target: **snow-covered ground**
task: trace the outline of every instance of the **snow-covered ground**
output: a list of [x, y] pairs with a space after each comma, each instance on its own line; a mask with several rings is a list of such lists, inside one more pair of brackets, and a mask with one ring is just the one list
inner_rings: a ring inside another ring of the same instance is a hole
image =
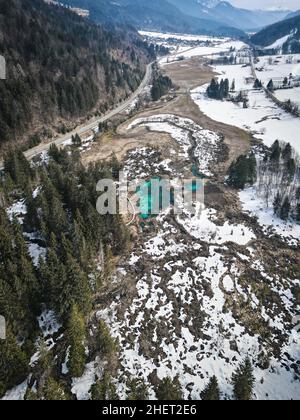
[[[254, 393], [255, 399], [300, 399], [300, 383], [293, 368], [300, 356], [299, 335], [292, 327], [291, 320], [298, 312], [292, 289], [300, 285], [300, 279], [296, 279], [283, 267], [275, 265], [273, 253], [267, 251], [272, 245], [272, 234], [266, 228], [265, 233], [257, 233], [258, 224], [246, 218], [241, 221], [223, 219], [222, 212], [207, 207], [198, 217], [185, 212], [179, 216], [173, 216], [167, 210], [153, 221], [155, 228], [144, 233], [136, 244], [129, 258], [121, 262], [123, 277], [118, 280], [122, 284], [125, 278], [136, 285], [136, 290], [126, 296], [126, 307], [121, 296], [115, 297], [112, 303], [98, 312], [98, 317], [104, 319], [110, 327], [112, 335], [120, 340], [120, 365], [118, 376], [118, 391], [122, 398], [126, 398], [126, 382], [129, 376], [144, 379], [150, 387], [150, 398], [156, 398], [152, 380], [178, 376], [185, 398], [197, 399], [213, 374], [218, 378], [223, 398], [230, 398], [232, 394], [231, 376], [241, 362], [248, 356], [253, 363], [256, 382]], [[129, 129], [145, 126], [154, 131], [168, 132], [186, 150], [183, 156], [187, 159], [188, 137], [181, 129], [191, 125], [189, 120], [177, 119], [178, 127], [174, 131], [174, 116], [160, 115], [133, 121]], [[128, 157], [129, 161], [149, 153], [148, 166], [141, 165], [144, 171], [151, 172], [151, 165], [157, 168], [157, 157], [149, 149], [141, 151], [137, 150]], [[133, 177], [140, 172], [140, 167], [133, 165], [127, 166]], [[86, 375], [94, 374], [88, 365]], [[288, 246], [291, 242], [288, 233], [286, 237]], [[262, 254], [261, 244], [268, 249]], [[177, 157], [170, 155], [171, 161]], [[248, 206], [244, 211], [252, 211]], [[245, 202], [251, 201], [245, 196]]]
[[242, 205], [244, 210], [248, 212], [252, 215], [257, 217], [259, 223], [263, 228], [265, 233], [270, 236], [277, 234], [288, 243], [292, 245], [296, 246], [300, 244], [300, 225], [298, 224], [283, 221], [279, 218], [274, 215], [274, 211], [272, 207], [266, 208], [265, 202], [257, 197], [257, 191], [255, 187], [251, 187], [244, 190], [239, 194]]
[[214, 45], [205, 45], [192, 48], [172, 56], [171, 58], [165, 57], [160, 60], [160, 65], [164, 65], [182, 58], [186, 59], [196, 57], [203, 57], [212, 55], [220, 53], [230, 52], [231, 49], [239, 50], [247, 47], [245, 43], [238, 41], [224, 39], [223, 41], [217, 41], [212, 44]]
[[[259, 57], [259, 61], [256, 65], [257, 73], [258, 78], [263, 82], [265, 87], [272, 78], [274, 84], [278, 83], [282, 84], [284, 78], [289, 78], [287, 79], [293, 83], [294, 78], [300, 78], [300, 54], [296, 54], [292, 55], [268, 56]], [[295, 87], [291, 89], [281, 89], [275, 91], [275, 95], [279, 100], [283, 101], [290, 100], [296, 104], [300, 105], [300, 87]]]
[[[282, 316], [267, 309], [260, 301], [250, 283], [244, 284], [243, 272], [249, 265], [250, 256], [257, 253], [249, 246], [249, 241], [255, 240], [255, 236], [244, 228], [237, 226], [237, 235], [228, 235], [228, 229], [220, 228], [217, 235], [220, 239], [215, 242], [223, 245], [212, 245], [211, 237], [207, 233], [207, 225], [199, 223], [197, 240], [193, 234], [186, 241], [175, 226], [162, 217], [161, 231], [138, 250], [140, 256], [132, 266], [126, 266], [126, 276], [135, 276], [137, 292], [132, 302], [120, 318], [117, 312], [119, 304], [117, 299], [112, 306], [98, 313], [110, 326], [113, 335], [119, 339], [121, 351], [121, 367], [118, 375], [120, 379], [119, 391], [124, 398], [126, 375], [142, 378], [148, 383], [150, 375], [155, 373], [159, 379], [178, 376], [186, 398], [199, 399], [199, 395], [212, 375], [217, 375], [223, 397], [230, 397], [232, 393], [231, 377], [237, 366], [248, 355], [255, 365], [254, 373], [256, 378], [255, 399], [299, 399], [299, 382], [295, 381], [290, 368], [286, 369], [283, 365], [289, 365], [289, 359], [298, 360], [300, 355], [299, 336], [295, 331], [290, 331]], [[272, 336], [271, 340], [277, 341], [276, 328], [285, 329], [287, 336], [279, 358], [269, 357], [270, 366], [263, 369], [259, 366], [258, 359], [264, 360], [267, 356], [266, 345], [260, 334], [250, 332], [249, 325], [260, 319], [276, 329], [268, 328]], [[290, 288], [292, 284], [288, 281], [284, 289], [277, 285], [278, 279], [273, 278], [274, 288], [279, 301], [283, 301], [288, 311], [292, 310], [292, 304]], [[234, 315], [229, 302], [239, 302], [253, 319], [247, 327]], [[268, 277], [268, 272], [258, 255], [252, 269], [258, 280], [261, 275]], [[244, 255], [226, 247], [233, 240], [244, 247]], [[139, 264], [146, 265], [150, 270], [146, 273], [136, 274]], [[231, 262], [224, 256], [230, 251]], [[151, 398], [156, 397], [151, 387]], [[177, 237], [176, 244], [171, 238]], [[202, 247], [205, 242], [207, 251]]]
[[128, 130], [139, 127], [146, 127], [152, 131], [168, 133], [182, 147], [182, 158], [189, 159], [189, 151], [194, 145], [194, 156], [198, 158], [198, 168], [199, 172], [207, 176], [211, 175], [210, 167], [216, 160], [221, 141], [220, 135], [204, 129], [189, 119], [185, 118], [181, 118], [174, 115], [164, 114], [143, 118], [137, 119], [128, 126]]
[[269, 82], [270, 79], [274, 79], [288, 77], [291, 75], [296, 76], [300, 76], [300, 54], [295, 54], [293, 55], [267, 56], [258, 57], [259, 62], [254, 66], [261, 71], [256, 72], [258, 76], [264, 83]]
[[17, 401], [24, 400], [24, 398], [26, 394], [27, 389], [29, 380], [29, 378], [22, 383], [12, 389], [8, 391], [2, 399], [2, 400], [13, 401]]
[[297, 104], [300, 108], [300, 87], [296, 87], [292, 89], [287, 89], [277, 90], [275, 91], [275, 95], [279, 100], [283, 102], [289, 100]]
[[[35, 266], [38, 266], [39, 260], [40, 258], [44, 258], [46, 255], [46, 249], [38, 244], [40, 238], [36, 234], [32, 233], [24, 233], [24, 237], [26, 241], [28, 248], [29, 255], [30, 255]], [[27, 209], [26, 204], [24, 199], [21, 199], [10, 206], [7, 210], [7, 214], [10, 220], [16, 219], [21, 225], [23, 225], [25, 217], [27, 213]], [[33, 198], [36, 198], [40, 191], [39, 186], [33, 193]]]
[[238, 51], [248, 46], [242, 41], [233, 40], [227, 37], [217, 37], [198, 35], [188, 35], [141, 31], [140, 34], [146, 38], [149, 39], [157, 44], [170, 48], [172, 55], [161, 58], [159, 61], [162, 66], [182, 58], [186, 59], [199, 56], [204, 56], [217, 55], [215, 54]]
[[95, 361], [88, 363], [85, 370], [84, 374], [79, 378], [74, 378], [72, 381], [72, 393], [75, 394], [78, 400], [90, 400], [90, 391], [91, 387], [102, 374], [103, 372], [103, 367], [99, 361], [100, 360], [95, 360]]
[[224, 38], [216, 37], [201, 35], [189, 35], [179, 34], [165, 33], [155, 32], [143, 31], [139, 31], [140, 35], [146, 37], [164, 40], [173, 39], [175, 39], [179, 41], [202, 41], [204, 42], [209, 41], [222, 42], [225, 40], [229, 40], [229, 38]]
[[212, 209], [206, 209], [198, 215], [194, 216], [187, 215], [183, 218], [178, 219], [179, 222], [192, 237], [206, 242], [212, 245], [212, 244], [221, 245], [228, 242], [232, 242], [241, 245], [245, 245], [256, 238], [254, 233], [247, 227], [243, 225], [232, 225], [228, 222], [225, 222], [224, 225], [216, 225], [214, 222], [216, 212]]
[[251, 76], [251, 67], [235, 66], [217, 66], [216, 71], [220, 74], [219, 78], [227, 78], [231, 81], [235, 78], [237, 91], [242, 90], [248, 91], [249, 103], [249, 107], [245, 110], [242, 104], [236, 104], [229, 101], [218, 101], [207, 98], [206, 93], [207, 85], [195, 89], [192, 93], [192, 98], [202, 111], [211, 118], [223, 123], [239, 127], [249, 132], [253, 133], [256, 138], [263, 140], [266, 145], [270, 146], [277, 140], [288, 142], [300, 153], [300, 143], [298, 135], [296, 133], [300, 132], [300, 119], [292, 116], [275, 105], [271, 99], [268, 99], [263, 91], [256, 91], [252, 90], [254, 83], [246, 84], [246, 78]]

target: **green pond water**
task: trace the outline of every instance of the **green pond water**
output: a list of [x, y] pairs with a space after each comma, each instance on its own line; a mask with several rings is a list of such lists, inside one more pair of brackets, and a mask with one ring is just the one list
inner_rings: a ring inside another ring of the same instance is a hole
[[[163, 192], [161, 188], [158, 195], [152, 195], [152, 191], [151, 188], [153, 180], [161, 180], [157, 177], [147, 181], [137, 188], [136, 193], [140, 199], [140, 211], [141, 209], [140, 217], [143, 221], [153, 217], [157, 217], [157, 214], [152, 214], [152, 208], [158, 208], [162, 211], [169, 206], [170, 203], [174, 205], [174, 194], [171, 190], [170, 195], [170, 202], [164, 206], [162, 202], [163, 200]], [[202, 188], [202, 183], [201, 185], [196, 181], [185, 185], [185, 188], [190, 191], [195, 192]]]
[[193, 164], [191, 169], [193, 174], [196, 178], [202, 179], [206, 179], [207, 177], [207, 176], [200, 172], [199, 172], [198, 168], [196, 164]]

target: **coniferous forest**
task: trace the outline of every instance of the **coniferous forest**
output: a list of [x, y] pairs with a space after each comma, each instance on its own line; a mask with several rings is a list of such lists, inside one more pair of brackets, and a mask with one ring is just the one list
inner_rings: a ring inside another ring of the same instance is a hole
[[[0, 343], [0, 392], [1, 396], [11, 387], [23, 381], [28, 376], [29, 362], [35, 351], [35, 344], [38, 327], [37, 318], [45, 308], [55, 313], [65, 334], [59, 345], [61, 354], [68, 352], [68, 372], [75, 377], [81, 376], [87, 363], [86, 346], [90, 348], [90, 355], [96, 356], [98, 351], [103, 357], [115, 351], [116, 344], [110, 337], [106, 326], [100, 321], [96, 321], [97, 328], [93, 337], [88, 337], [88, 327], [98, 293], [113, 268], [115, 257], [123, 253], [127, 246], [128, 234], [122, 221], [118, 215], [99, 216], [96, 209], [97, 193], [95, 187], [95, 180], [113, 177], [116, 163], [98, 164], [85, 168], [81, 165], [79, 152], [74, 149], [71, 155], [65, 150], [60, 151], [52, 145], [49, 155], [50, 159], [49, 163], [31, 167], [21, 152], [12, 152], [7, 155], [5, 161], [5, 170], [1, 183], [1, 200], [7, 204], [18, 197], [26, 206], [27, 212], [22, 220], [7, 216], [5, 210], [0, 211], [0, 309], [7, 322], [7, 340]], [[45, 356], [46, 360], [42, 356], [34, 370], [38, 388], [36, 397], [47, 399], [47, 394], [57, 392], [60, 388], [57, 384], [57, 367], [45, 343], [41, 342], [39, 352]], [[27, 249], [26, 238], [32, 238], [41, 249], [47, 250], [35, 265]], [[41, 363], [47, 366], [44, 371]]]
[[34, 133], [44, 137], [49, 136], [48, 125], [54, 125], [55, 131], [64, 130], [64, 126], [93, 110], [102, 114], [117, 101], [124, 98], [138, 86], [144, 74], [146, 64], [153, 58], [151, 50], [142, 42], [133, 29], [120, 29], [113, 26], [100, 26], [84, 19], [62, 7], [47, 4], [42, 0], [0, 0], [0, 54], [6, 58], [7, 66], [7, 78], [0, 86], [0, 147], [8, 142], [12, 144], [27, 133], [30, 140]]

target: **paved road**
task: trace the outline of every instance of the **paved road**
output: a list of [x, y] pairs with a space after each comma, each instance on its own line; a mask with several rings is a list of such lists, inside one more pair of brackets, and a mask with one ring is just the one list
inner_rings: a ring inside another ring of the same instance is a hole
[[[106, 114], [104, 116], [91, 119], [89, 122], [81, 126], [79, 126], [74, 130], [46, 144], [41, 144], [35, 147], [24, 152], [25, 157], [29, 160], [39, 155], [43, 152], [48, 150], [50, 146], [54, 144], [60, 146], [65, 142], [71, 139], [72, 135], [78, 134], [81, 136], [93, 129], [96, 129], [100, 123], [104, 123], [125, 110], [129, 107], [132, 103], [142, 92], [144, 88], [148, 85], [151, 80], [154, 61], [147, 66], [145, 75], [143, 80], [137, 90], [125, 101], [114, 109], [110, 111]], [[4, 169], [3, 168], [3, 162], [0, 162], [0, 170]]]

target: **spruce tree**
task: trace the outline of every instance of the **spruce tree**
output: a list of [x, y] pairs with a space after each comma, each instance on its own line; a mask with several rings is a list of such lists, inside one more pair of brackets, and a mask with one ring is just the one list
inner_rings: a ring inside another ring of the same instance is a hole
[[10, 328], [7, 328], [6, 336], [6, 340], [0, 340], [0, 382], [2, 390], [1, 398], [6, 390], [12, 388], [12, 387], [21, 383], [25, 380], [28, 373], [29, 360], [27, 356], [20, 346], [18, 345], [15, 337], [12, 332]]
[[128, 386], [129, 391], [128, 392], [128, 400], [137, 401], [142, 401], [149, 400], [149, 390], [147, 386], [144, 381], [136, 378], [129, 381]]
[[274, 214], [278, 216], [280, 212], [282, 200], [280, 193], [278, 192], [274, 200], [273, 205], [274, 210]]
[[291, 158], [290, 158], [286, 160], [286, 165], [285, 163], [286, 169], [286, 177], [290, 183], [292, 182], [296, 173], [297, 168], [296, 165], [295, 159]]
[[82, 141], [79, 135], [78, 136], [77, 132], [75, 136], [72, 136], [72, 144], [76, 147], [81, 147], [82, 145]]
[[282, 152], [282, 156], [285, 161], [289, 161], [292, 157], [292, 148], [289, 142], [285, 147], [283, 151]]
[[272, 146], [271, 150], [271, 154], [270, 159], [272, 161], [278, 162], [280, 160], [281, 154], [281, 149], [280, 144], [278, 140], [276, 140]]
[[290, 201], [288, 197], [287, 196], [284, 200], [280, 210], [280, 218], [285, 221], [287, 221], [290, 215], [291, 207]]
[[220, 87], [218, 81], [214, 78], [213, 78], [210, 85], [209, 86], [207, 90], [207, 94], [209, 98], [216, 99], [220, 98], [219, 97], [219, 93]]
[[42, 394], [41, 399], [51, 401], [63, 401], [68, 400], [67, 396], [62, 386], [54, 379], [50, 377], [46, 380], [46, 381], [42, 391]]
[[111, 337], [109, 330], [107, 326], [103, 320], [100, 320], [97, 329], [95, 333], [95, 350], [103, 357], [112, 355], [116, 350], [116, 340]]
[[69, 355], [69, 359], [67, 364], [71, 377], [81, 377], [84, 373], [86, 361], [85, 346], [86, 337], [85, 336], [85, 324], [84, 319], [82, 315], [78, 310], [77, 306], [73, 305], [70, 312], [69, 319], [67, 325], [67, 331], [66, 335], [68, 344], [70, 347]]
[[105, 372], [102, 378], [97, 380], [92, 386], [90, 391], [91, 395], [91, 399], [95, 401], [99, 401], [110, 400], [114, 401], [119, 400], [117, 393], [116, 387], [113, 383], [111, 378], [109, 374]]
[[64, 286], [64, 290], [61, 291], [62, 293], [61, 297], [63, 297], [62, 304], [64, 307], [64, 312], [67, 313], [69, 308], [75, 303], [80, 311], [85, 314], [89, 312], [91, 308], [91, 289], [88, 277], [88, 274], [83, 271], [80, 266], [74, 258], [69, 254], [68, 254], [64, 264], [66, 275], [66, 282]]
[[220, 391], [217, 378], [214, 376], [210, 379], [209, 383], [202, 393], [200, 395], [202, 400], [203, 400], [213, 401], [220, 400]]
[[262, 82], [258, 79], [256, 79], [254, 85], [254, 89], [261, 89], [262, 87]]
[[180, 384], [178, 377], [177, 377], [172, 380], [172, 379], [168, 377], [163, 379], [160, 383], [157, 388], [156, 395], [158, 400], [160, 401], [167, 400], [174, 401], [178, 401], [183, 399], [183, 397]]
[[272, 78], [267, 85], [267, 89], [271, 92], [275, 91], [274, 90], [274, 84]]
[[250, 359], [246, 358], [245, 362], [242, 363], [237, 370], [233, 375], [232, 380], [234, 388], [234, 395], [237, 400], [251, 400], [253, 395], [253, 391], [255, 380], [253, 373], [253, 368]]
[[87, 269], [88, 265], [89, 263], [90, 265], [90, 250], [87, 242], [85, 238], [84, 233], [80, 224], [75, 220], [72, 226], [72, 233], [71, 231], [73, 250], [73, 254], [82, 267]]
[[241, 155], [235, 162], [233, 162], [230, 167], [229, 170], [228, 184], [236, 188], [243, 189], [247, 183], [252, 184], [256, 181], [256, 160], [254, 154], [249, 157]]

